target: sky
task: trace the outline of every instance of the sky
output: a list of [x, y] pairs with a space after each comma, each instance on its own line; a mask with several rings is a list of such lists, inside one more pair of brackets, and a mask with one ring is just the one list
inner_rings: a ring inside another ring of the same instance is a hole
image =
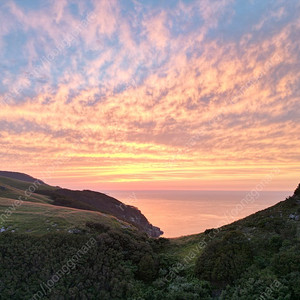
[[267, 190], [294, 190], [299, 182], [300, 135], [300, 2], [296, 0], [250, 0], [246, 1], [220, 0], [183, 1], [96, 0], [92, 1], [66, 0], [0, 1], [0, 169], [27, 173], [44, 180], [50, 184], [79, 189], [114, 190], [248, 190], [256, 186], [271, 174], [272, 178], [263, 188]]

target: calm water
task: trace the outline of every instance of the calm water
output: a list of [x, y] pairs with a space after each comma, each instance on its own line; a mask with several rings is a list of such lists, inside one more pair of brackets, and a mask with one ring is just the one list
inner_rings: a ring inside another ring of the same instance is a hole
[[245, 198], [249, 192], [245, 191], [133, 191], [109, 191], [106, 193], [125, 203], [138, 207], [152, 224], [161, 228], [164, 232], [164, 237], [176, 237], [203, 232], [206, 229], [211, 228], [230, 223], [236, 220], [268, 207], [283, 200], [291, 194], [290, 192], [260, 192], [259, 194], [253, 195], [248, 204], [242, 204], [241, 200]]

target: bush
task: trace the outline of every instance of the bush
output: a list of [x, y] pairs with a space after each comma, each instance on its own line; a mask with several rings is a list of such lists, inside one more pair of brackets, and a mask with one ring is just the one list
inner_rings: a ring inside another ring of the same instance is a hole
[[141, 259], [138, 265], [138, 272], [137, 274], [139, 279], [140, 279], [146, 282], [150, 282], [153, 281], [157, 274], [157, 266], [152, 256], [148, 254], [145, 254]]
[[196, 276], [201, 280], [207, 280], [217, 284], [224, 284], [231, 283], [237, 279], [251, 263], [253, 259], [252, 251], [249, 243], [244, 234], [236, 231], [230, 231], [220, 240], [214, 241], [207, 246], [196, 262], [195, 271]]
[[86, 222], [86, 227], [87, 227], [95, 231], [101, 233], [106, 232], [111, 229], [110, 228], [110, 227], [104, 224], [100, 223], [90, 222]]

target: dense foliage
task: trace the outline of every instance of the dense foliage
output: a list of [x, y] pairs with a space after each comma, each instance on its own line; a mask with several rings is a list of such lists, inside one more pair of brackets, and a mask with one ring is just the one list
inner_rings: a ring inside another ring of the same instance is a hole
[[[0, 238], [0, 291], [1, 299], [137, 299], [199, 299], [200, 295], [204, 299], [210, 299], [210, 288], [208, 284], [203, 283], [196, 279], [190, 280], [178, 277], [174, 282], [169, 283], [164, 280], [164, 275], [167, 271], [162, 269], [168, 266], [168, 258], [160, 259], [158, 253], [161, 248], [161, 241], [150, 239], [144, 234], [137, 234], [115, 231], [99, 225], [88, 224], [93, 231], [102, 231], [98, 234], [66, 234], [62, 233], [48, 234], [38, 237], [8, 233], [1, 233]], [[97, 241], [77, 263], [70, 264], [70, 260], [89, 240], [92, 236]], [[55, 277], [53, 275], [67, 265], [70, 269], [49, 289], [49, 281]], [[42, 286], [47, 293], [42, 292]], [[39, 291], [41, 296], [37, 296]]]
[[252, 250], [249, 242], [242, 233], [234, 231], [230, 231], [220, 240], [215, 240], [208, 245], [200, 256], [197, 261], [195, 271], [200, 279], [207, 280], [217, 284], [224, 284], [233, 283], [244, 271], [251, 263], [253, 258]]

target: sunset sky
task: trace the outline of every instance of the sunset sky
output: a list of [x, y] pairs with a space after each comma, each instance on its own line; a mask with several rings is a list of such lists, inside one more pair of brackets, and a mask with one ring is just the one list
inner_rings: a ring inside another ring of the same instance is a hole
[[293, 190], [299, 182], [300, 156], [300, 0], [244, 0], [159, 1], [67, 0], [54, 1], [38, 0], [0, 1], [0, 170], [24, 172], [53, 184], [71, 188], [103, 190], [179, 189], [188, 190], [250, 190], [275, 169], [279, 171], [264, 189], [269, 190]]

